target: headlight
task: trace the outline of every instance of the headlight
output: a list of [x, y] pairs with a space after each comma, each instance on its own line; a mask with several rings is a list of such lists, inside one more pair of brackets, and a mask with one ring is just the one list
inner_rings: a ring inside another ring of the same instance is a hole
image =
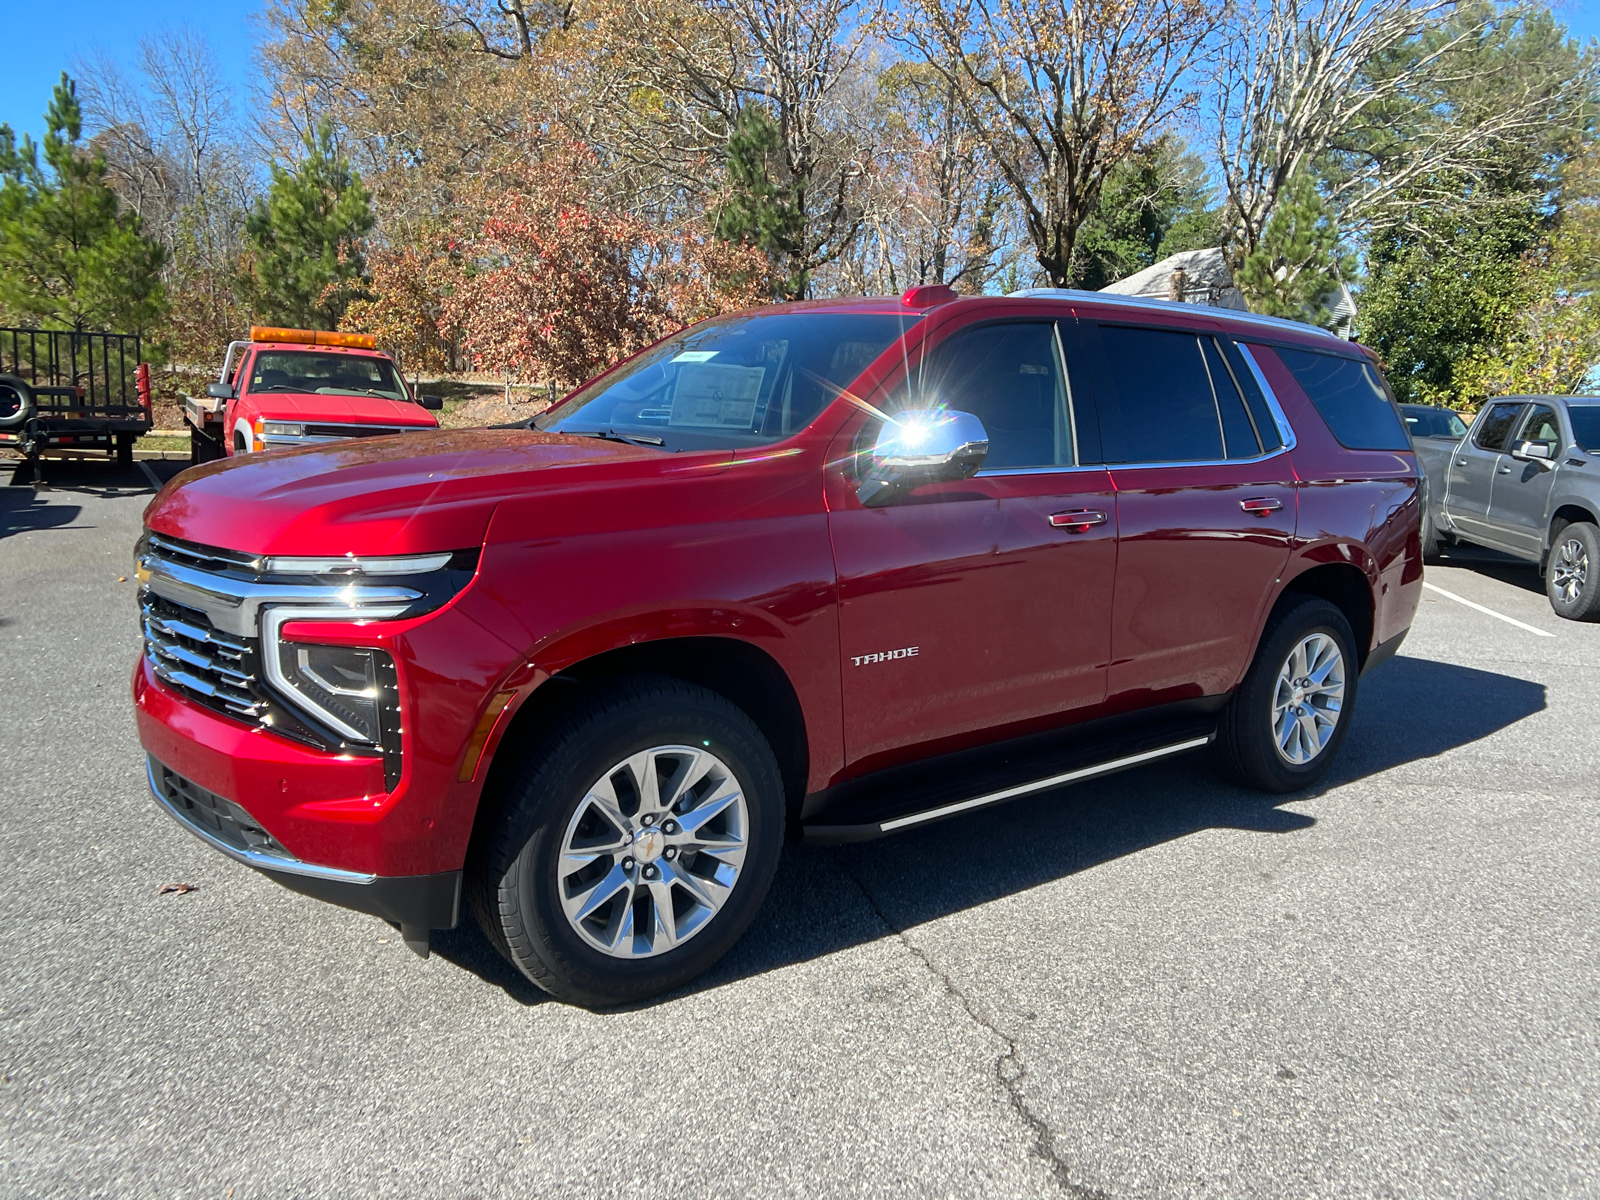
[[398, 750], [400, 723], [398, 680], [392, 656], [379, 649], [287, 641], [281, 637], [281, 626], [291, 620], [328, 619], [361, 621], [392, 618], [405, 610], [401, 608], [366, 608], [354, 610], [276, 606], [262, 612], [262, 663], [269, 683], [292, 704], [345, 739]]
[[274, 421], [261, 421], [259, 427], [259, 433], [264, 436], [300, 437], [304, 435], [304, 427], [303, 423]]
[[[385, 690], [379, 683], [379, 659], [389, 660], [383, 651], [365, 648], [281, 642], [277, 644], [277, 669], [301, 701], [340, 731], [375, 745], [381, 740], [381, 711]], [[392, 674], [392, 663], [384, 663]]]

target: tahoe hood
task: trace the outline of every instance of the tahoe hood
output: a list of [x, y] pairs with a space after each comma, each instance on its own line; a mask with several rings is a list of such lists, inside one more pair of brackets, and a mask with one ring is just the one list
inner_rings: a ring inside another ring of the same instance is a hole
[[503, 498], [526, 495], [533, 487], [584, 487], [629, 481], [730, 457], [728, 452], [681, 454], [592, 438], [522, 430], [477, 429], [353, 440], [294, 450], [237, 457], [186, 470], [165, 487], [144, 512], [150, 531], [207, 545], [255, 554], [317, 555], [421, 553], [481, 546], [492, 510]]

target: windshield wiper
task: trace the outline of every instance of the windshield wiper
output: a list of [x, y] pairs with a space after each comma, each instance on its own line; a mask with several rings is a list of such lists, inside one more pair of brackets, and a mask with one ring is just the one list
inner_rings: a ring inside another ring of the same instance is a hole
[[629, 435], [621, 433], [613, 429], [593, 431], [571, 431], [580, 436], [587, 436], [630, 444], [658, 447], [664, 447], [664, 439], [656, 437], [640, 435]]

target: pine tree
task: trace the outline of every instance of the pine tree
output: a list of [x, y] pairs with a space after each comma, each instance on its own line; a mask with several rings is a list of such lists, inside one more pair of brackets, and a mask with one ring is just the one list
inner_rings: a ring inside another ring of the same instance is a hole
[[780, 130], [765, 110], [755, 105], [747, 105], [740, 113], [730, 133], [727, 146], [730, 193], [717, 213], [714, 235], [723, 240], [745, 244], [766, 254], [781, 282], [774, 289], [780, 299], [802, 298], [810, 282], [804, 273], [784, 278], [783, 261], [798, 252], [805, 219], [790, 187], [776, 183], [772, 174], [781, 152]]
[[143, 236], [138, 214], [119, 210], [119, 202], [108, 183], [104, 156], [81, 143], [82, 115], [73, 81], [63, 72], [48, 109], [42, 146], [44, 166], [39, 165], [39, 147], [25, 134], [19, 146], [12, 128], [0, 124], [0, 312], [31, 326], [146, 334], [165, 314], [165, 295], [160, 275], [165, 259], [164, 247]]
[[1329, 319], [1322, 302], [1334, 291], [1342, 278], [1349, 278], [1355, 269], [1353, 260], [1339, 253], [1337, 228], [1320, 195], [1312, 172], [1306, 171], [1295, 177], [1283, 190], [1256, 250], [1245, 257], [1234, 277], [1254, 312], [1322, 324]]
[[369, 193], [347, 159], [335, 150], [331, 123], [324, 121], [305, 138], [306, 155], [292, 172], [273, 162], [269, 195], [247, 217], [246, 236], [253, 255], [254, 309], [270, 323], [331, 330], [337, 327], [351, 301], [366, 295], [367, 273], [361, 243], [374, 224]]

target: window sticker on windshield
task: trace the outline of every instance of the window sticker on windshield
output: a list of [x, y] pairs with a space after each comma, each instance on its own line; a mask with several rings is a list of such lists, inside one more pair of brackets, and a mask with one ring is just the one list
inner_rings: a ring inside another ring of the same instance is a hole
[[685, 351], [675, 356], [670, 362], [674, 363], [705, 363], [716, 357], [718, 351]]
[[669, 425], [676, 426], [750, 428], [766, 368], [701, 363], [685, 365], [678, 374]]

